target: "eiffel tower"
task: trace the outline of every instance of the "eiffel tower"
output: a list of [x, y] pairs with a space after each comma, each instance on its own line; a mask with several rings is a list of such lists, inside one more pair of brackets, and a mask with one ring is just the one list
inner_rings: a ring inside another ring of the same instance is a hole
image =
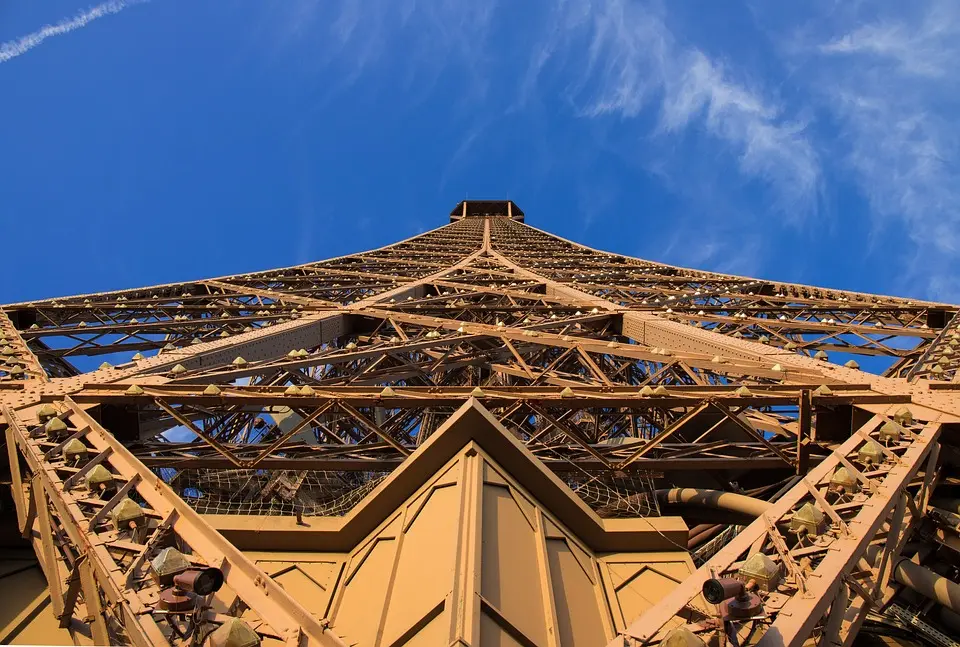
[[0, 311], [0, 397], [9, 468], [2, 570], [8, 593], [39, 587], [34, 600], [4, 593], [2, 643], [177, 645], [546, 646], [846, 645], [879, 636], [899, 644], [955, 645], [960, 631], [960, 477], [960, 322], [958, 306], [686, 269], [588, 248], [525, 224], [525, 214], [511, 201], [463, 201], [443, 226], [387, 247], [294, 267], [212, 279], [6, 305]]

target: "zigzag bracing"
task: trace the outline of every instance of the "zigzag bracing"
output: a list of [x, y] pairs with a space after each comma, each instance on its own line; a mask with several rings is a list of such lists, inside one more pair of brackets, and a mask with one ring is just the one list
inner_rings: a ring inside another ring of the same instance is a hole
[[[435, 477], [462, 494], [462, 533], [484, 533], [487, 482], [544, 505], [529, 517], [547, 552], [559, 536], [578, 549], [602, 609], [589, 630], [553, 591], [570, 576], [546, 552], [540, 560], [543, 602], [544, 644], [566, 644], [570, 635], [612, 645], [726, 639], [765, 644], [850, 644], [860, 631], [894, 630], [908, 613], [948, 634], [954, 606], [901, 573], [903, 557], [931, 578], [960, 569], [960, 481], [956, 480], [960, 333], [957, 306], [686, 269], [591, 249], [529, 226], [512, 202], [484, 201], [457, 205], [449, 224], [384, 248], [278, 270], [2, 306], [0, 385], [17, 528], [35, 547], [62, 628], [106, 643], [180, 644], [240, 622], [263, 642], [338, 645], [361, 634], [350, 600], [354, 574], [325, 583], [322, 610], [286, 591], [289, 570], [272, 571], [264, 555], [327, 541], [335, 568], [353, 573], [374, 554], [328, 529], [382, 509], [384, 525], [403, 500], [397, 493], [437, 455], [458, 462], [461, 477]], [[503, 631], [522, 644], [540, 644], [538, 627], [517, 619], [510, 600], [458, 579], [451, 593], [422, 617], [397, 620], [401, 602], [385, 603], [366, 644], [401, 644], [428, 630], [449, 643], [478, 644], [485, 632]], [[609, 545], [640, 554], [663, 541], [691, 567], [661, 600], [636, 606], [628, 580], [618, 583]], [[190, 598], [191, 613], [171, 613], [150, 563], [164, 547], [175, 547], [197, 568], [217, 568], [226, 579], [219, 593]], [[741, 581], [753, 614], [741, 617], [700, 597], [703, 584], [722, 576]], [[554, 485], [507, 473], [521, 454]], [[486, 581], [479, 557], [462, 547], [457, 568]], [[457, 459], [437, 448], [460, 437], [480, 444]], [[380, 575], [389, 599], [400, 560]], [[460, 428], [483, 423], [509, 442]], [[634, 546], [613, 530], [618, 523], [633, 524]]]

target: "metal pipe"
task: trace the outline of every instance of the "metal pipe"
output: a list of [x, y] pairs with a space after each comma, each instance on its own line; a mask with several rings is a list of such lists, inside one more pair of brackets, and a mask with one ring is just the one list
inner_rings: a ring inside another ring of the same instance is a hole
[[960, 513], [960, 499], [956, 498], [940, 497], [934, 497], [930, 502], [930, 506], [942, 509], [951, 512], [955, 514]]
[[945, 627], [954, 631], [960, 636], [960, 615], [952, 611], [946, 607], [941, 607], [939, 613], [939, 619]]
[[[955, 612], [960, 614], [960, 585], [905, 558], [900, 558], [893, 571], [893, 578], [899, 583]], [[668, 504], [672, 503], [693, 504], [708, 506], [759, 516], [770, 506], [768, 502], [741, 495], [712, 490], [703, 490], [691, 488], [674, 488], [656, 491], [658, 502]], [[880, 547], [873, 545], [866, 550], [866, 557], [873, 563], [877, 563], [880, 553]]]
[[956, 533], [960, 533], [960, 514], [937, 507], [932, 506], [928, 508], [928, 514], [934, 521], [938, 525], [949, 528]]
[[[900, 558], [894, 567], [892, 575], [894, 580], [921, 595], [955, 612], [960, 614], [960, 585], [924, 567], [918, 565], [907, 558]], [[866, 557], [872, 564], [877, 564], [881, 552], [879, 546], [873, 544], [867, 548]]]
[[[905, 558], [900, 558], [893, 571], [893, 577], [897, 582], [955, 612], [960, 614], [960, 585]], [[770, 506], [769, 502], [737, 494], [713, 490], [690, 488], [674, 488], [655, 491], [660, 504], [676, 504], [699, 505], [759, 516]], [[873, 563], [877, 563], [880, 553], [880, 546], [868, 546], [866, 557]], [[938, 503], [945, 504], [941, 499]]]
[[716, 536], [728, 526], [721, 524], [715, 524], [707, 526], [707, 529], [695, 534], [691, 533], [687, 545], [688, 550], [691, 550], [708, 541]]
[[708, 530], [716, 524], [706, 523], [702, 523], [697, 525], [690, 528], [689, 533], [689, 537], [694, 537], [707, 530]]
[[769, 502], [751, 497], [723, 491], [695, 488], [672, 488], [655, 490], [658, 502], [663, 505], [679, 504], [688, 505], [696, 505], [742, 513], [754, 517], [758, 517], [770, 507]]
[[894, 570], [894, 579], [898, 582], [929, 599], [933, 600], [955, 612], [960, 613], [960, 586], [947, 578], [914, 563], [908, 559], [901, 559]]
[[[932, 600], [955, 612], [960, 614], [960, 585], [928, 569], [913, 563], [909, 559], [901, 558], [893, 570], [893, 579], [928, 599]], [[701, 505], [750, 514], [758, 517], [771, 505], [766, 501], [733, 493], [714, 490], [702, 490], [694, 488], [674, 488], [667, 490], [657, 490], [657, 501], [665, 504], [676, 503]], [[869, 546], [865, 555], [873, 563], [877, 562], [880, 555], [880, 546]]]

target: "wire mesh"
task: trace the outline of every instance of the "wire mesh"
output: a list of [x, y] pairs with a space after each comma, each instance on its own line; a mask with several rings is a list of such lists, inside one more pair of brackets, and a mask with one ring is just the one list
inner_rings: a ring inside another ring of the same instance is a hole
[[227, 470], [182, 470], [169, 482], [185, 501], [200, 513], [209, 514], [283, 515], [341, 516], [347, 513], [372, 491], [386, 476], [389, 472], [276, 471], [231, 469]]
[[[337, 516], [346, 514], [369, 494], [390, 472], [291, 471], [239, 469], [189, 469], [178, 471], [166, 469], [159, 473], [191, 507], [203, 514]], [[645, 473], [617, 476], [582, 472], [565, 475], [566, 484], [601, 517], [642, 517], [659, 516], [652, 478]]]
[[715, 537], [705, 543], [690, 554], [694, 562], [697, 567], [701, 566], [711, 558], [737, 535], [743, 530], [744, 526], [731, 526], [723, 531]]
[[655, 493], [652, 477], [645, 473], [640, 473], [622, 476], [592, 475], [588, 473], [581, 473], [567, 478], [567, 485], [600, 516], [606, 518], [648, 517], [660, 515]]

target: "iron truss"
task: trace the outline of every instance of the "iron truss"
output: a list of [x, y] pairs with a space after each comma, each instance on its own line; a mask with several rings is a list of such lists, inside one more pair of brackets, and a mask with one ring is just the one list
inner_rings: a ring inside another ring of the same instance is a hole
[[[958, 306], [691, 270], [594, 250], [530, 227], [512, 202], [458, 204], [449, 224], [385, 248], [293, 267], [221, 278], [13, 304], [0, 309], [0, 397], [18, 530], [35, 547], [61, 627], [92, 636], [97, 644], [194, 644], [238, 617], [262, 640], [291, 644], [342, 645], [336, 634], [211, 526], [205, 515], [341, 515], [411, 455], [466, 402], [476, 402], [601, 516], [681, 515], [690, 527], [687, 546], [700, 568], [639, 617], [614, 619], [614, 645], [688, 644], [847, 645], [861, 631], [922, 626], [929, 641], [958, 631], [960, 546], [960, 448], [960, 322]], [[162, 548], [181, 550], [198, 573], [220, 572], [231, 604], [172, 609], [152, 565]], [[752, 505], [716, 503], [732, 494]]]

